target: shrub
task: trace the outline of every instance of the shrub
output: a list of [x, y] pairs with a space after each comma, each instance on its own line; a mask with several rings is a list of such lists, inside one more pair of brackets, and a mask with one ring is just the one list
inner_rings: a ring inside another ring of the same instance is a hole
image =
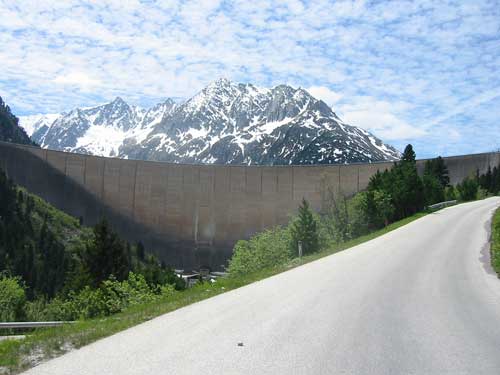
[[54, 320], [47, 317], [47, 301], [43, 298], [37, 298], [36, 300], [30, 301], [25, 304], [25, 316], [28, 321], [35, 321]]
[[359, 193], [351, 200], [353, 215], [352, 231], [354, 237], [362, 235], [372, 230], [378, 229], [389, 224], [391, 218], [395, 211], [391, 196], [387, 193], [381, 190], [374, 189], [366, 192]]
[[6, 322], [11, 321], [22, 320], [24, 317], [24, 306], [26, 302], [26, 298], [24, 286], [21, 283], [20, 278], [16, 277], [10, 277], [0, 274], [0, 321]]
[[461, 201], [470, 201], [476, 199], [477, 195], [478, 188], [479, 186], [476, 178], [474, 178], [466, 177], [461, 183], [457, 185], [458, 196]]
[[232, 257], [229, 262], [229, 266], [228, 270], [231, 275], [242, 275], [252, 273], [262, 269], [279, 265], [285, 263], [292, 258], [291, 234], [288, 228], [277, 227], [263, 232], [254, 236], [249, 240], [241, 240], [236, 243]]
[[[65, 320], [85, 319], [103, 316], [108, 316], [122, 311], [129, 306], [151, 302], [161, 298], [171, 296], [175, 291], [174, 286], [168, 284], [160, 286], [150, 287], [146, 281], [143, 275], [130, 272], [127, 279], [123, 281], [119, 281], [112, 277], [102, 282], [98, 289], [93, 289], [89, 286], [87, 286], [77, 293], [70, 292], [67, 299], [56, 297], [40, 311], [40, 308], [34, 304], [30, 305], [30, 314], [33, 315], [43, 316], [48, 319]], [[41, 301], [39, 306], [43, 306]]]
[[457, 199], [457, 195], [456, 188], [452, 186], [450, 186], [445, 188], [445, 200], [448, 201], [456, 200]]
[[487, 190], [480, 187], [479, 187], [476, 194], [476, 199], [480, 200], [488, 197], [489, 195]]

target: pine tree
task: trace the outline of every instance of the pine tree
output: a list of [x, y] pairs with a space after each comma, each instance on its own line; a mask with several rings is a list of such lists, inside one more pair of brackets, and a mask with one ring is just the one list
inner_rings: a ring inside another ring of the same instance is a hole
[[143, 243], [140, 241], [139, 241], [136, 246], [136, 248], [137, 256], [140, 261], [144, 261], [145, 259], [145, 249]]
[[99, 286], [101, 282], [113, 275], [116, 279], [120, 281], [126, 278], [131, 268], [128, 259], [126, 247], [124, 243], [118, 236], [109, 226], [108, 221], [104, 218], [94, 226], [94, 239], [87, 247], [84, 257], [85, 264], [94, 282], [94, 286]]
[[449, 179], [448, 170], [442, 158], [438, 157], [427, 161], [424, 166], [423, 180], [425, 200], [426, 204], [428, 205], [440, 202], [445, 200], [445, 190], [449, 185]]
[[316, 252], [319, 248], [319, 236], [317, 227], [317, 223], [307, 201], [303, 198], [298, 210], [298, 216], [291, 226], [293, 244], [297, 251], [299, 240], [302, 244], [303, 253], [308, 254]]
[[426, 161], [424, 168], [424, 175], [433, 176], [437, 178], [443, 189], [448, 186], [450, 181], [448, 169], [445, 163], [443, 158], [439, 156], [440, 157]]
[[416, 161], [416, 155], [411, 144], [409, 144], [406, 146], [401, 159], [402, 162], [408, 162], [415, 163]]

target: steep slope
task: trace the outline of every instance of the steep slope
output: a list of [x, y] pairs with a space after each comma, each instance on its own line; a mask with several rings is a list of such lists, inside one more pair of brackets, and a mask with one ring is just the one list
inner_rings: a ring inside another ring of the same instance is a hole
[[312, 96], [304, 89], [281, 85], [269, 89], [257, 87], [251, 84], [237, 84], [225, 79], [219, 79], [185, 102], [177, 105], [170, 99], [147, 110], [129, 105], [119, 98], [110, 103], [93, 108], [77, 109], [57, 117], [50, 126], [37, 124], [38, 129], [33, 133], [33, 139], [46, 148], [105, 156], [117, 156], [123, 158], [166, 161], [182, 163], [251, 164], [323, 164], [395, 160], [399, 158], [399, 152], [363, 129], [344, 124], [328, 105]]
[[5, 103], [0, 96], [0, 141], [4, 141], [8, 142], [24, 144], [34, 144], [24, 130], [19, 126], [19, 122], [18, 118], [11, 113], [9, 106], [5, 104]]

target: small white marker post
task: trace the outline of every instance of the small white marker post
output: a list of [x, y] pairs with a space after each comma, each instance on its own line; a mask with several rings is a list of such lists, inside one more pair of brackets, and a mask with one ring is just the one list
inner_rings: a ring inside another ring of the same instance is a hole
[[298, 255], [300, 259], [302, 256], [302, 241], [298, 241]]

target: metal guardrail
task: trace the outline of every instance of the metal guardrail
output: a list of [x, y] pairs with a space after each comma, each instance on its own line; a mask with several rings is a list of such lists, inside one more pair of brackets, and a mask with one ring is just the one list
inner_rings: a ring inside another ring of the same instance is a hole
[[24, 328], [31, 328], [50, 327], [59, 326], [67, 324], [72, 324], [76, 322], [72, 321], [47, 321], [45, 322], [0, 322], [0, 329]]
[[454, 205], [457, 203], [457, 200], [450, 200], [452, 201], [447, 201], [438, 203], [428, 206], [429, 209], [438, 209]]

